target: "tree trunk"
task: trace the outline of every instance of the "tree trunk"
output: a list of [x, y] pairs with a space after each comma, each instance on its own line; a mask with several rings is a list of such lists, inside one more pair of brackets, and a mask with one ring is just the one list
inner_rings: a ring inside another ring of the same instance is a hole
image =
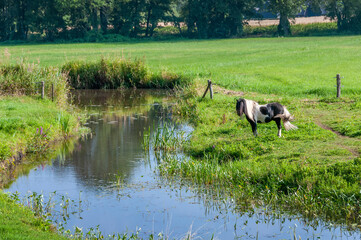
[[150, 21], [152, 6], [150, 5], [147, 12], [147, 17], [146, 30], [145, 37], [148, 37], [149, 29]]
[[27, 36], [27, 27], [25, 23], [25, 19], [26, 5], [24, 1], [19, 1], [18, 6], [18, 14], [17, 31], [17, 38], [21, 40], [26, 40]]
[[106, 13], [106, 9], [105, 7], [101, 7], [100, 10], [100, 23], [103, 34], [106, 34], [107, 33], [108, 21]]
[[283, 14], [282, 12], [280, 15], [280, 21], [278, 27], [278, 33], [283, 36], [288, 36], [290, 33], [290, 23], [287, 17], [287, 15]]
[[92, 28], [93, 30], [98, 31], [98, 13], [97, 9], [93, 8], [91, 14], [92, 22], [91, 20]]
[[178, 28], [180, 36], [182, 37], [183, 35], [180, 23], [176, 16], [175, 16], [173, 12], [172, 11], [172, 16], [174, 24], [174, 26]]

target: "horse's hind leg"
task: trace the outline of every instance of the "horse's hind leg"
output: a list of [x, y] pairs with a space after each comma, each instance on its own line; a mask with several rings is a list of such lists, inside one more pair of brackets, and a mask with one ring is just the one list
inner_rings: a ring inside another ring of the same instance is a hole
[[257, 124], [253, 122], [251, 124], [253, 133], [256, 138], [258, 135], [257, 128]]
[[282, 130], [281, 119], [280, 118], [276, 118], [275, 121], [277, 125], [278, 129], [278, 137], [281, 137], [281, 128]]

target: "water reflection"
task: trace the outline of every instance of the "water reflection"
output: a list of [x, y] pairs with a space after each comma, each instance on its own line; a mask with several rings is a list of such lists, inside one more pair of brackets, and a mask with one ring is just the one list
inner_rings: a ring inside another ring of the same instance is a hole
[[172, 112], [170, 106], [166, 106], [159, 104], [167, 98], [167, 92], [163, 91], [156, 91], [132, 90], [123, 91], [101, 90], [87, 90], [74, 93], [74, 103], [83, 108], [88, 110], [91, 114], [89, 122], [89, 126], [92, 132], [92, 137], [81, 141], [77, 144], [76, 148], [67, 161], [74, 167], [80, 179], [86, 180], [86, 185], [94, 180], [93, 184], [97, 185], [101, 184], [106, 186], [114, 179], [110, 176], [116, 175], [120, 175], [127, 183], [134, 175], [135, 170], [139, 165], [144, 163], [144, 152], [142, 148], [143, 134], [143, 130], [153, 128], [164, 122], [171, 121]]
[[[309, 238], [336, 239], [341, 236], [345, 239], [359, 239], [359, 232], [344, 233], [342, 228], [329, 226], [321, 221], [312, 227], [297, 216], [290, 216], [274, 211], [254, 208], [246, 203], [247, 207], [237, 208], [232, 197], [221, 191], [165, 179], [157, 175], [155, 167], [158, 160], [154, 152], [150, 151], [149, 155], [145, 155], [142, 145], [144, 129], [153, 129], [164, 122], [172, 121], [172, 101], [167, 92], [157, 91], [153, 92], [133, 90], [125, 91], [103, 90], [87, 90], [73, 92], [73, 103], [88, 111], [91, 116], [88, 126], [92, 129], [92, 136], [69, 147], [69, 152], [61, 154], [52, 160], [52, 164], [39, 166], [17, 179], [9, 188], [10, 193], [17, 191], [24, 195], [33, 192], [41, 193], [48, 197], [55, 190], [59, 196], [67, 195], [71, 199], [81, 199], [84, 204], [81, 213], [71, 216], [66, 223], [66, 228], [73, 230], [74, 225], [85, 229], [98, 226], [103, 234], [110, 234], [118, 232], [134, 232], [137, 227], [141, 229], [141, 237], [163, 232], [166, 237], [180, 239], [188, 233], [195, 238], [208, 239], [277, 239]], [[186, 124], [174, 123], [178, 129], [189, 131]]]

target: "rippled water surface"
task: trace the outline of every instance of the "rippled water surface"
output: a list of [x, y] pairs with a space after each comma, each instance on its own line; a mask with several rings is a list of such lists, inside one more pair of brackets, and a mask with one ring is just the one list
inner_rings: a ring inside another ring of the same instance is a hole
[[146, 237], [150, 234], [161, 234], [172, 239], [180, 239], [189, 234], [196, 239], [268, 239], [318, 239], [360, 239], [360, 232], [349, 232], [340, 227], [334, 227], [320, 221], [310, 226], [301, 219], [281, 214], [269, 213], [263, 209], [256, 209], [251, 212], [242, 213], [236, 210], [232, 199], [208, 194], [209, 190], [169, 182], [158, 175], [156, 168], [158, 161], [153, 150], [146, 154], [142, 147], [144, 130], [152, 129], [167, 122], [172, 122], [178, 130], [190, 134], [193, 128], [183, 123], [175, 123], [172, 117], [172, 105], [177, 99], [170, 98], [166, 92], [133, 90], [125, 91], [86, 90], [73, 92], [75, 104], [92, 114], [88, 124], [92, 131], [91, 136], [67, 147], [67, 151], [60, 154], [47, 165], [40, 165], [31, 170], [29, 174], [18, 177], [16, 181], [10, 185], [7, 191], [18, 192], [23, 196], [36, 193], [45, 195], [45, 201], [50, 196], [64, 203], [64, 199], [70, 199], [69, 216], [65, 223], [65, 228], [73, 230], [75, 226], [85, 229], [98, 227], [102, 234], [108, 234], [128, 232], [132, 233], [140, 228], [140, 236]]

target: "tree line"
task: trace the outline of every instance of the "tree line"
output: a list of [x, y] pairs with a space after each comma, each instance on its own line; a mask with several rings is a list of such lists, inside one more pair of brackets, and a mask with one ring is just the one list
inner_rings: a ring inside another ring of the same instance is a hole
[[169, 23], [178, 29], [180, 35], [184, 37], [199, 38], [213, 38], [236, 37], [241, 35], [245, 20], [252, 18], [259, 18], [262, 12], [271, 12], [279, 17], [278, 34], [283, 35], [290, 35], [290, 20], [301, 12], [311, 8], [318, 12], [324, 11], [330, 17], [337, 20], [338, 30], [361, 31], [361, 0], [0, 0], [0, 41], [15, 40], [28, 40], [30, 35], [38, 34], [43, 39], [50, 41], [58, 39], [68, 39], [84, 38], [87, 34], [92, 33], [103, 35], [110, 33], [117, 34], [128, 37], [152, 37], [159, 23]]

